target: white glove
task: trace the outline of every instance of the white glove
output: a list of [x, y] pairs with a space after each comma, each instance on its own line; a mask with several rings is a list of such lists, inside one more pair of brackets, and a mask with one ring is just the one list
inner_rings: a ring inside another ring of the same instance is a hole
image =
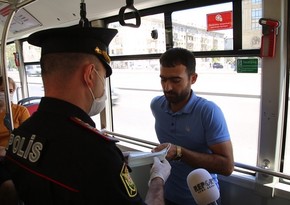
[[160, 160], [158, 157], [154, 157], [153, 159], [154, 161], [153, 165], [150, 171], [150, 178], [148, 184], [149, 187], [150, 185], [151, 180], [157, 177], [159, 177], [164, 180], [164, 184], [168, 178], [170, 174], [171, 168], [171, 166], [167, 160], [165, 159], [161, 161]]

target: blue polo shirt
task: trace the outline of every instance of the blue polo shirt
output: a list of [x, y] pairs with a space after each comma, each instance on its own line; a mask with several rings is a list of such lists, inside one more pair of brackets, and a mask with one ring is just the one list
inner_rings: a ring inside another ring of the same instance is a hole
[[[195, 95], [193, 91], [188, 102], [180, 111], [174, 113], [169, 109], [169, 104], [164, 96], [158, 96], [152, 99], [150, 107], [155, 118], [155, 128], [158, 139], [160, 143], [167, 143], [169, 142], [173, 144], [178, 145], [190, 150], [202, 153], [211, 153], [209, 146], [230, 140], [230, 136], [224, 116], [222, 111], [215, 103]], [[165, 195], [166, 199], [184, 205], [191, 205], [196, 204], [188, 187], [186, 180], [187, 176], [194, 169], [181, 161], [170, 161], [172, 168], [171, 173], [165, 185]], [[217, 175], [211, 172], [212, 176], [218, 187], [218, 182]]]

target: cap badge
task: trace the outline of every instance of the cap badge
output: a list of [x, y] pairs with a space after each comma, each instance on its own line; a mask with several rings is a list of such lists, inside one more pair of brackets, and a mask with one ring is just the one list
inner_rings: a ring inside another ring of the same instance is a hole
[[111, 60], [109, 56], [106, 51], [102, 50], [98, 47], [96, 47], [95, 50], [96, 53], [103, 56], [106, 62], [109, 63], [110, 63]]

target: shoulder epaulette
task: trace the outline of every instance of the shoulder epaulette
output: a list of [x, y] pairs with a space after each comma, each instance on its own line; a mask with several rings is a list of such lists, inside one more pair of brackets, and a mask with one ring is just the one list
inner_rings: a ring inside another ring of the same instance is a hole
[[76, 117], [71, 117], [70, 119], [77, 124], [95, 133], [99, 136], [108, 141], [112, 141], [117, 142], [120, 141], [115, 138], [111, 136], [104, 134], [94, 127], [85, 122], [80, 119]]

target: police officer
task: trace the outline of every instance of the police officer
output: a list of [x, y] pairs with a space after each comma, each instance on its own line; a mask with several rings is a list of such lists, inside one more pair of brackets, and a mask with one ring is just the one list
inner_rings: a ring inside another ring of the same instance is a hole
[[112, 70], [109, 65], [110, 59], [107, 53], [107, 47], [118, 31], [114, 29], [73, 26], [62, 28], [50, 29], [34, 33], [28, 37], [28, 42], [33, 45], [41, 47], [41, 65], [45, 96], [41, 100], [38, 110], [18, 128], [13, 131], [10, 138], [6, 155], [6, 164], [14, 182], [20, 198], [25, 205], [68, 204], [123, 204], [163, 204], [163, 186], [170, 173], [171, 167], [166, 160], [161, 162], [158, 158], [154, 158], [154, 163], [151, 170], [149, 189], [145, 201], [142, 200], [134, 183], [130, 176], [129, 169], [126, 164], [122, 153], [116, 145], [116, 140], [102, 134], [95, 128], [95, 124], [90, 116], [98, 114], [104, 108], [106, 99], [105, 84], [105, 78], [111, 76]]

